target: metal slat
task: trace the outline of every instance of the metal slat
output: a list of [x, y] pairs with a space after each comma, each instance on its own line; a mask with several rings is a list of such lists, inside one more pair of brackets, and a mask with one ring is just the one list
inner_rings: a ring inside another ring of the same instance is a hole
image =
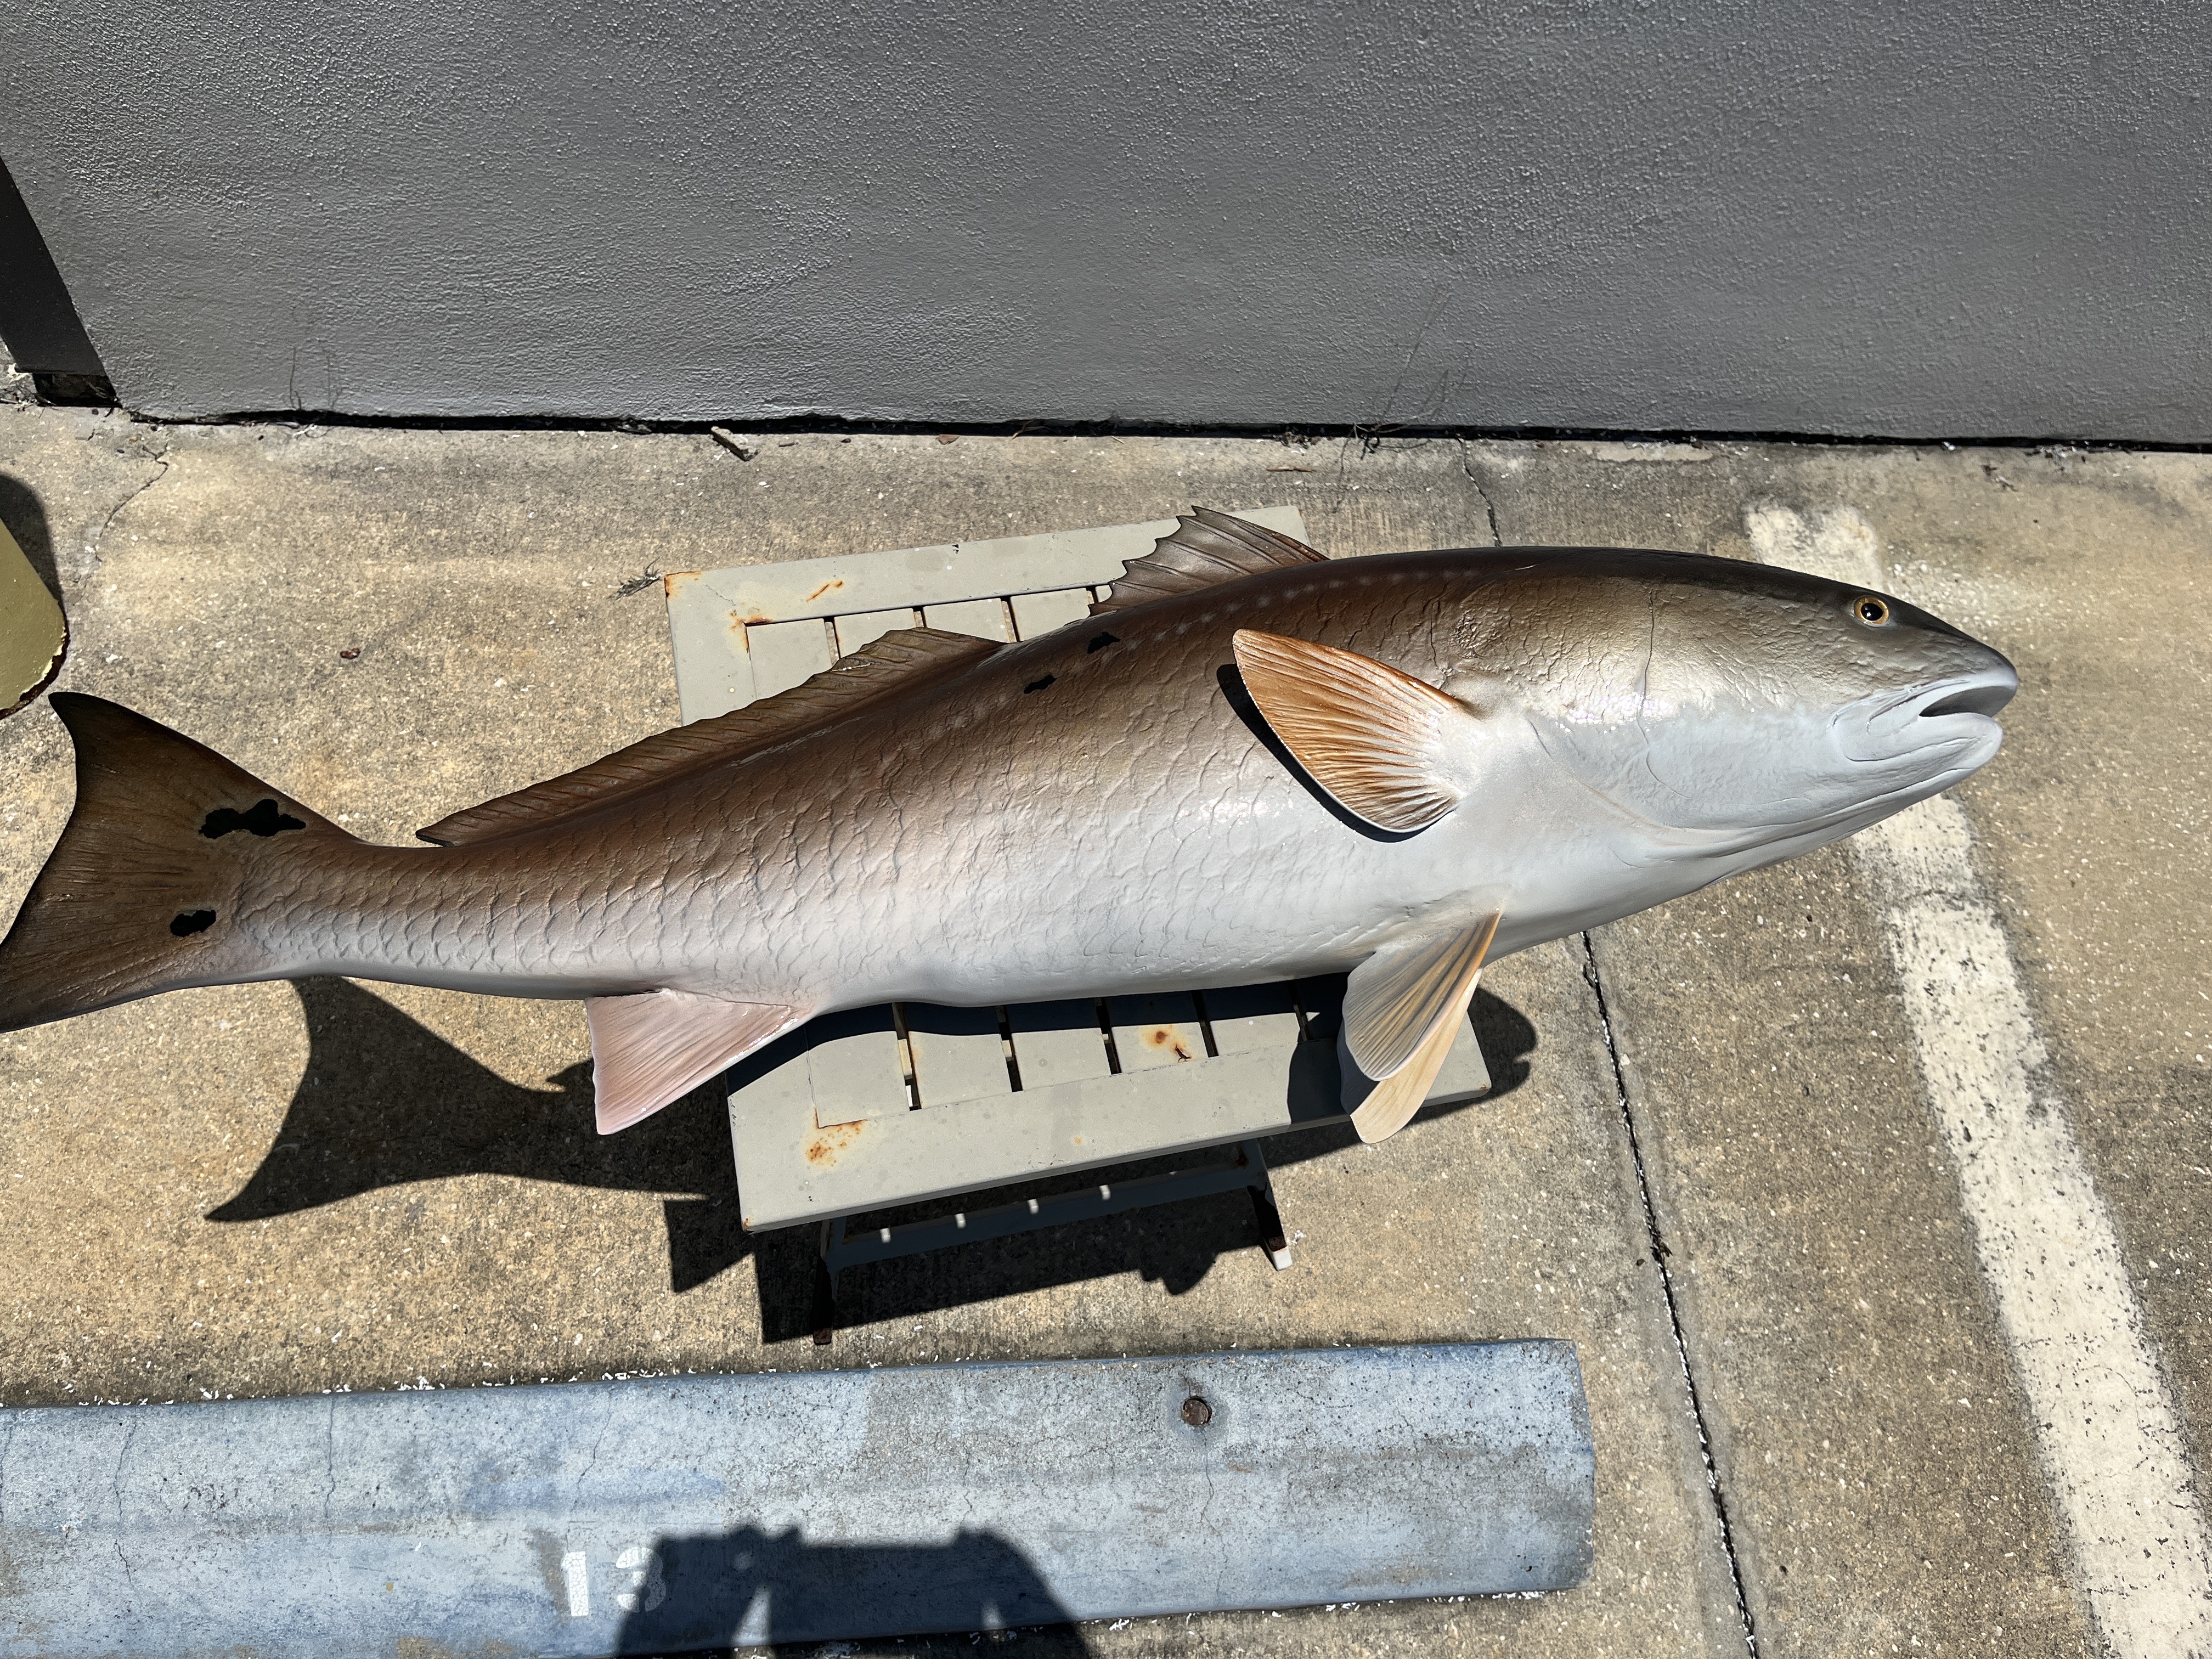
[[357, 1653], [532, 1653], [552, 1659], [1003, 1627], [1234, 1607], [1559, 1589], [1580, 1582], [1590, 1564], [1595, 1454], [1572, 1346], [1527, 1341], [712, 1377], [139, 1407], [52, 1408], [0, 1413], [0, 1557], [8, 1562], [8, 1650], [67, 1659], [221, 1650], [289, 1659]]
[[746, 648], [741, 614], [722, 602], [702, 573], [675, 573], [664, 579], [682, 720], [687, 723], [723, 714], [757, 700], [752, 659]]
[[732, 1086], [745, 1088], [780, 1110], [799, 1103], [798, 1119], [826, 1128], [905, 1113], [910, 1107], [899, 1039], [887, 1005], [823, 1016], [761, 1054], [753, 1057], [732, 1074]]
[[[752, 623], [830, 617], [899, 605], [926, 605], [965, 600], [986, 594], [1014, 595], [1108, 585], [1123, 574], [1124, 564], [1145, 556], [1176, 523], [1173, 519], [919, 547], [843, 556], [672, 574], [665, 580], [672, 602], [710, 604], [722, 615]], [[1305, 536], [1302, 514], [1296, 507], [1228, 507], [1240, 518], [1299, 539]]]
[[842, 615], [833, 618], [839, 654], [848, 654], [890, 632], [917, 625], [914, 609], [902, 606], [890, 609]]
[[1492, 1082], [1471, 1018], [1464, 1020], [1444, 1063], [1425, 1098], [1425, 1105], [1454, 1104], [1478, 1098], [1491, 1092]]
[[1243, 987], [1208, 992], [1204, 994], [1205, 1012], [1218, 1054], [1228, 1055], [1273, 1049], [1286, 1050], [1301, 1039], [1292, 985], [1286, 983]]
[[1068, 623], [1086, 618], [1095, 595], [1089, 587], [1076, 587], [1050, 592], [1014, 595], [1011, 600], [1019, 639], [1033, 639]]
[[932, 1219], [833, 1236], [824, 1257], [834, 1273], [850, 1267], [1114, 1215], [1149, 1206], [1250, 1189], [1267, 1179], [1258, 1142], [1246, 1142], [1235, 1160], [1185, 1170], [1101, 1184], [1081, 1191], [1027, 1198], [980, 1211], [964, 1211]]
[[747, 647], [752, 658], [756, 696], [765, 697], [794, 686], [830, 665], [835, 655], [831, 635], [823, 623], [815, 621], [746, 626], [744, 631]]
[[1110, 1075], [1111, 1068], [1094, 1000], [1066, 1000], [1014, 1006], [1006, 1011], [1015, 1060], [1025, 1091]]
[[[1492, 1084], [1472, 1021], [1471, 1007], [1425, 1102], [1425, 1105], [1457, 1104], [1489, 1093]], [[1307, 1016], [1308, 1036], [1334, 1045], [1340, 1019], [1346, 980], [1341, 975], [1298, 982], [1296, 992]]]
[[990, 1008], [957, 1008], [908, 1003], [903, 1009], [915, 1068], [915, 1093], [920, 1108], [926, 1109], [1007, 1096], [1012, 1091], [998, 1010]]
[[729, 1098], [744, 1227], [757, 1231], [951, 1195], [1049, 1174], [1203, 1148], [1344, 1118], [1333, 1044], [1306, 1042], [1291, 1050], [1239, 1054], [1115, 1076], [1094, 1077], [933, 1111], [906, 1111], [823, 1131], [811, 1114], [790, 1110], [787, 1090], [738, 1086]]
[[1133, 1073], [1206, 1061], [1208, 1054], [1195, 1006], [1188, 993], [1106, 999], [1121, 1072]]
[[922, 613], [925, 626], [1004, 642], [1010, 640], [1006, 606], [1000, 599], [991, 598], [954, 603], [936, 604], [924, 607]]

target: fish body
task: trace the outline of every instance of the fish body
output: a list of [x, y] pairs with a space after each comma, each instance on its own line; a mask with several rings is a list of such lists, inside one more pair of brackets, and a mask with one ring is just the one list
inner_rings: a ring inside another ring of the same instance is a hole
[[[185, 740], [94, 699], [59, 700], [86, 760], [103, 767], [0, 954], [0, 1026], [13, 1027], [180, 985], [333, 973], [512, 995], [591, 998], [604, 1127], [618, 1127], [813, 1014], [892, 1000], [980, 1005], [1218, 986], [1350, 970], [1348, 1073], [1379, 1091], [1438, 1042], [1440, 1009], [1462, 1007], [1482, 961], [1621, 916], [1833, 840], [1965, 777], [1994, 754], [2014, 674], [2001, 655], [1903, 602], [1791, 572], [1696, 556], [1611, 550], [1453, 550], [1334, 562], [1236, 520], [1201, 514], [1132, 569], [1097, 616], [1006, 647], [915, 630], [846, 664], [724, 738], [695, 726], [423, 832], [455, 845], [369, 847], [206, 751], [125, 813], [136, 832], [72, 839], [90, 812], [150, 792], [122, 771]], [[58, 915], [101, 924], [64, 951]]]

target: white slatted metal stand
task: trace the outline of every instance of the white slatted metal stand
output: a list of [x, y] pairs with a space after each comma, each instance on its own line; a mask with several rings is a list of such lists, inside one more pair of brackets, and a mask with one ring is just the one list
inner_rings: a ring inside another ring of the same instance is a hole
[[[842, 1267], [1239, 1186], [1250, 1190], [1271, 1261], [1291, 1265], [1259, 1146], [1266, 1135], [1346, 1117], [1339, 1102], [1334, 1040], [1337, 987], [1324, 981], [981, 1010], [905, 1005], [827, 1017], [750, 1059], [730, 1074], [729, 1107], [744, 1225], [752, 1232], [812, 1222], [823, 1227], [816, 1340], [828, 1340], [830, 1291]], [[672, 575], [665, 579], [683, 719], [708, 718], [789, 688], [884, 633], [920, 624], [1011, 641], [1083, 621], [1093, 599], [1175, 526], [1163, 521]], [[845, 1217], [1087, 1169], [1220, 1147], [1235, 1148], [1232, 1158], [1176, 1173], [847, 1237]], [[1429, 1099], [1448, 1104], [1487, 1093], [1490, 1080], [1471, 1024], [1465, 1024]], [[1304, 540], [1304, 526], [1294, 507], [1243, 511], [1239, 516]]]

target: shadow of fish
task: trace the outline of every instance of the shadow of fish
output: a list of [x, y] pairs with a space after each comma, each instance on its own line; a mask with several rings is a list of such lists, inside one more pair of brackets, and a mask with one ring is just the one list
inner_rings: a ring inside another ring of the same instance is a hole
[[587, 1003], [599, 1128], [623, 1128], [816, 1014], [896, 1000], [977, 1006], [1202, 988], [1350, 971], [1340, 1044], [1348, 1109], [1370, 1140], [1395, 1130], [1425, 1097], [1485, 962], [1830, 842], [1961, 779], [1993, 757], [2016, 675], [2002, 656], [1903, 601], [1806, 574], [1705, 556], [1609, 549], [1449, 550], [1334, 562], [1278, 533], [1200, 508], [1128, 570], [1086, 619], [1013, 646], [923, 629], [891, 633], [793, 690], [450, 817], [419, 833], [435, 848], [370, 846], [201, 746], [113, 703], [76, 694], [52, 697], [77, 746], [77, 808], [0, 951], [0, 1030], [56, 1019], [174, 988], [328, 973]]

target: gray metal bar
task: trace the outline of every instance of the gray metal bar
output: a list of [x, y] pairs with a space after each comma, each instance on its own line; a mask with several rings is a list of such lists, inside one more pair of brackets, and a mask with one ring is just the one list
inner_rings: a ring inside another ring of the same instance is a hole
[[1572, 1346], [1532, 1341], [703, 1378], [147, 1407], [49, 1408], [0, 1413], [0, 1653], [52, 1658], [224, 1650], [284, 1659], [410, 1650], [598, 1656], [1323, 1601], [1565, 1589], [1589, 1564], [1595, 1461]]

